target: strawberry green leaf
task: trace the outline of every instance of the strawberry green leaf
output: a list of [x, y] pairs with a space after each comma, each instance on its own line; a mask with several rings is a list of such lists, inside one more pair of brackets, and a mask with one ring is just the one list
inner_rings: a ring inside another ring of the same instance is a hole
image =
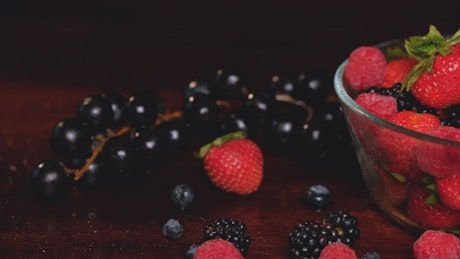
[[385, 56], [388, 62], [398, 59], [403, 58], [405, 58], [409, 56], [407, 52], [406, 52], [400, 47], [389, 47], [385, 49]]
[[433, 192], [426, 200], [425, 203], [428, 205], [434, 206], [435, 205], [439, 205], [440, 203], [439, 199], [437, 194]]
[[449, 228], [445, 229], [445, 231], [453, 234], [459, 235], [460, 234], [460, 230], [457, 226], [456, 228]]
[[216, 146], [220, 146], [226, 142], [236, 139], [240, 139], [248, 137], [247, 136], [246, 132], [242, 131], [238, 131], [229, 133], [215, 139], [211, 142], [203, 146], [202, 146], [198, 152], [194, 152], [194, 156], [198, 158], [204, 158], [206, 154], [212, 147]]
[[396, 173], [392, 173], [394, 172], [390, 173], [396, 180], [402, 183], [406, 183], [407, 181], [406, 177], [403, 176], [403, 175]]

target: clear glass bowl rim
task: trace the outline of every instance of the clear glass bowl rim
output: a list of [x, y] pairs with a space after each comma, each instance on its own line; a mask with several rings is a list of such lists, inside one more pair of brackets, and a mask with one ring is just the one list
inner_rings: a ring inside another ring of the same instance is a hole
[[[334, 89], [343, 106], [344, 105], [352, 111], [362, 117], [378, 125], [391, 130], [397, 132], [422, 140], [432, 142], [438, 144], [444, 145], [453, 146], [460, 148], [460, 142], [440, 138], [433, 136], [408, 129], [398, 125], [394, 124], [375, 115], [366, 110], [355, 102], [351, 96], [349, 95], [344, 86], [342, 81], [344, 69], [349, 59], [345, 59], [339, 66], [336, 71], [334, 75]], [[374, 46], [381, 48], [388, 46], [394, 45], [403, 41], [396, 39], [379, 44]]]

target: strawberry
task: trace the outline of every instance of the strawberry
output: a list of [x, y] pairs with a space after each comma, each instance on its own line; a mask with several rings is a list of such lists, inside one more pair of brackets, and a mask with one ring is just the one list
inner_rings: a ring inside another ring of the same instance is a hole
[[356, 90], [365, 90], [368, 88], [381, 84], [385, 75], [386, 59], [382, 51], [376, 47], [370, 46], [361, 46], [351, 52], [349, 56], [348, 62], [344, 69], [344, 82], [352, 88]]
[[385, 76], [382, 82], [379, 87], [385, 88], [389, 88], [393, 87], [397, 83], [402, 83], [405, 79], [414, 66], [418, 63], [417, 59], [409, 57], [399, 58], [391, 61], [387, 63], [385, 70]]
[[256, 191], [259, 187], [262, 181], [263, 175], [263, 157], [260, 149], [256, 143], [246, 137], [245, 132], [240, 131], [227, 134], [218, 138], [201, 148], [197, 156], [204, 159], [204, 167], [207, 174], [213, 184], [225, 191], [242, 195], [250, 194]]
[[[437, 178], [449, 177], [454, 174], [460, 172], [460, 147], [453, 145], [448, 145], [443, 143], [439, 143], [425, 141], [418, 146], [415, 151], [419, 168], [423, 171]], [[427, 132], [427, 134], [440, 138], [453, 141], [460, 142], [460, 128], [456, 128], [451, 126], [441, 126], [431, 131]]]
[[[382, 156], [389, 170], [393, 173], [401, 176], [411, 181], [419, 180], [422, 174], [417, 165], [417, 162], [414, 150], [422, 140], [387, 129], [381, 129], [377, 135], [377, 142], [380, 148], [378, 149]], [[425, 133], [439, 127], [440, 125], [440, 119], [434, 115], [427, 113], [418, 113], [411, 111], [401, 111], [392, 116], [389, 121], [404, 128], [422, 133]]]
[[450, 208], [460, 210], [460, 175], [457, 171], [457, 174], [447, 177], [440, 179], [435, 179], [436, 187], [440, 201], [441, 202]]
[[407, 213], [410, 218], [424, 227], [435, 228], [451, 228], [460, 224], [460, 211], [453, 210], [437, 201], [436, 196], [433, 191], [420, 184], [415, 184], [410, 187], [407, 203]]
[[441, 34], [434, 26], [430, 26], [428, 34], [424, 36], [414, 36], [405, 41], [405, 47], [408, 53], [420, 61], [411, 71], [403, 84], [403, 88], [410, 91], [417, 100], [422, 104], [428, 107], [440, 109], [448, 107], [452, 105], [460, 103], [460, 43], [460, 30], [455, 33], [450, 39], [445, 39]]

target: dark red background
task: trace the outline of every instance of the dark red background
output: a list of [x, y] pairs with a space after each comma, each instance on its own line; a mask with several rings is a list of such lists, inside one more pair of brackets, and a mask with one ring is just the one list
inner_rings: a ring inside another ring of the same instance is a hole
[[[160, 164], [157, 174], [140, 183], [115, 188], [108, 187], [91, 191], [73, 190], [70, 196], [56, 205], [45, 206], [35, 201], [28, 191], [27, 182], [31, 170], [40, 160], [53, 157], [48, 142], [49, 131], [62, 118], [74, 116], [76, 107], [82, 97], [110, 89], [127, 94], [137, 89], [148, 87], [158, 90], [169, 109], [180, 109], [181, 92], [188, 81], [197, 77], [211, 77], [220, 65], [237, 65], [248, 72], [251, 88], [265, 87], [273, 74], [285, 70], [302, 71], [310, 67], [324, 68], [332, 74], [341, 61], [357, 46], [375, 44], [389, 39], [426, 34], [429, 24], [435, 24], [442, 33], [454, 33], [460, 23], [457, 1], [440, 1], [425, 3], [418, 1], [235, 1], [222, 3], [215, 1], [184, 2], [132, 1], [83, 1], [68, 3], [49, 1], [18, 1], [0, 4], [0, 258], [58, 257], [129, 258], [181, 258], [189, 245], [199, 240], [202, 228], [216, 218], [222, 216], [235, 217], [246, 223], [254, 241], [246, 258], [287, 258], [287, 237], [296, 222], [321, 218], [329, 211], [317, 212], [304, 208], [300, 197], [307, 186], [318, 183], [326, 185], [334, 192], [334, 209], [348, 208], [359, 218], [363, 237], [353, 246], [359, 256], [371, 250], [377, 251], [384, 258], [410, 258], [416, 235], [401, 228], [378, 210], [367, 194], [358, 169], [336, 165], [320, 166], [309, 164], [298, 154], [280, 153], [263, 148], [266, 161], [265, 180], [259, 192], [247, 197], [239, 197], [221, 192], [211, 185], [201, 171], [201, 162], [189, 154]], [[178, 211], [169, 202], [169, 192], [174, 185], [183, 182], [191, 183], [197, 190], [197, 201], [190, 210]], [[161, 236], [160, 227], [172, 216], [184, 224], [185, 233], [182, 239], [170, 242]]]

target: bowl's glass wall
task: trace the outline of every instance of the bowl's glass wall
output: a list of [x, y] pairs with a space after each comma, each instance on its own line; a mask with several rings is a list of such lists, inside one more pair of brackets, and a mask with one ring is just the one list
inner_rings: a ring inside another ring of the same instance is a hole
[[380, 208], [388, 215], [402, 225], [412, 230], [419, 231], [435, 227], [429, 227], [419, 224], [408, 217], [406, 208], [409, 188], [414, 185], [419, 184], [422, 180], [421, 176], [426, 175], [421, 158], [431, 152], [435, 153], [431, 158], [429, 167], [446, 167], [445, 160], [441, 157], [447, 154], [452, 157], [452, 170], [460, 170], [460, 143], [438, 138], [406, 129], [379, 118], [360, 107], [353, 99], [358, 93], [346, 88], [342, 82], [343, 72], [347, 59], [337, 69], [334, 79], [334, 86], [346, 117], [350, 133], [354, 142], [363, 177], [370, 194]]

